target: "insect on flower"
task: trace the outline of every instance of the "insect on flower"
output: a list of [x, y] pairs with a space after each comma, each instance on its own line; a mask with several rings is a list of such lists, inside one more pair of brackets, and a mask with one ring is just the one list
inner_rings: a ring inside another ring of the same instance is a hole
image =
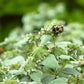
[[58, 34], [63, 32], [64, 31], [64, 27], [61, 25], [55, 26], [57, 25], [53, 25], [52, 30], [52, 31], [54, 35], [58, 35]]

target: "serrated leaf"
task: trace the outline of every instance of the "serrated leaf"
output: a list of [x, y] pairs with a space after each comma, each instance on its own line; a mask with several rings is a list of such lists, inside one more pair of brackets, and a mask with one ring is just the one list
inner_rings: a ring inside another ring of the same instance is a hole
[[77, 75], [75, 76], [80, 75], [82, 74], [80, 73], [76, 70], [72, 68], [65, 68], [60, 72], [59, 76], [64, 77], [68, 77], [68, 75]]
[[9, 74], [16, 75], [20, 75], [25, 74], [23, 75], [27, 74], [22, 70], [11, 70], [10, 69]]
[[41, 79], [42, 84], [47, 84], [51, 81], [54, 80], [55, 76], [53, 75], [44, 74]]
[[53, 54], [51, 54], [41, 63], [44, 65], [49, 68], [55, 69], [53, 68], [59, 68], [59, 66], [58, 62]]
[[26, 44], [28, 40], [26, 39], [22, 39], [24, 40], [21, 40], [14, 44], [15, 49], [16, 48], [20, 48], [25, 44]]
[[40, 71], [36, 71], [38, 72], [35, 72], [30, 75], [32, 79], [33, 80], [39, 84], [41, 84], [41, 82], [42, 72]]
[[57, 79], [56, 79], [50, 82], [49, 84], [67, 84], [67, 80], [64, 78], [59, 78]]
[[24, 62], [25, 61], [23, 57], [22, 56], [18, 56], [12, 59], [7, 59], [3, 61], [3, 64], [6, 65], [18, 63], [20, 63], [20, 64]]
[[56, 46], [61, 48], [65, 49], [65, 47], [71, 42], [56, 42]]

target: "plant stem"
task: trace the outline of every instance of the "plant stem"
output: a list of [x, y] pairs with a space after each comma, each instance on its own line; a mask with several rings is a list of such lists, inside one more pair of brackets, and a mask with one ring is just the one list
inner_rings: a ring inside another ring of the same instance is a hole
[[55, 37], [53, 37], [53, 38], [54, 48], [55, 46]]
[[47, 74], [51, 75], [51, 74], [41, 69], [37, 68], [37, 70], [39, 70], [43, 72], [43, 73], [47, 73]]
[[82, 80], [84, 76], [84, 73], [83, 73], [80, 78]]
[[69, 61], [66, 61], [65, 63], [55, 75], [58, 76], [56, 75], [60, 75], [59, 74], [65, 66]]
[[55, 75], [56, 73], [56, 67], [55, 69]]
[[31, 81], [31, 76], [29, 79], [30, 83]]
[[48, 69], [52, 74], [53, 75], [54, 74], [52, 70], [49, 68]]

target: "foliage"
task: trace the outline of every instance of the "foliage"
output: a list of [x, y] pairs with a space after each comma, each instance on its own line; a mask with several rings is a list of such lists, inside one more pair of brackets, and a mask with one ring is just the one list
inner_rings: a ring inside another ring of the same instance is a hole
[[[4, 39], [9, 33], [12, 29], [17, 27], [18, 26], [22, 26], [22, 24], [21, 20], [22, 16], [24, 15], [24, 16], [23, 18], [27, 18], [27, 20], [23, 21], [24, 30], [26, 30], [24, 31], [28, 30], [32, 31], [32, 27], [35, 28], [39, 29], [41, 27], [44, 25], [45, 21], [47, 21], [47, 20], [55, 18], [65, 20], [67, 22], [80, 22], [84, 23], [84, 19], [83, 21], [84, 15], [83, 17], [84, 11], [83, 13], [84, 5], [84, 1], [82, 0], [73, 0], [75, 1], [67, 0], [52, 0], [54, 1], [48, 0], [35, 0], [35, 2], [32, 0], [10, 0], [4, 1], [6, 0], [0, 0], [0, 34], [1, 38], [0, 36], [0, 41], [4, 40]], [[40, 5], [42, 3], [46, 3], [50, 4], [46, 6], [44, 5]], [[31, 13], [27, 15], [25, 15], [24, 14], [28, 13], [31, 12], [33, 13]], [[29, 18], [30, 21], [27, 24], [27, 22]], [[59, 4], [60, 2], [64, 4]], [[33, 12], [31, 11], [35, 11], [37, 12]], [[41, 6], [39, 7], [38, 7], [39, 5]], [[27, 28], [30, 27], [30, 29]], [[38, 8], [37, 10], [37, 6]], [[26, 26], [25, 24], [26, 22]]]
[[[21, 32], [13, 31], [13, 33], [10, 33], [9, 37], [7, 37], [4, 41], [0, 43], [0, 65], [0, 84], [26, 84], [24, 83], [33, 84], [73, 84], [83, 84], [84, 82], [84, 67], [83, 69], [84, 63], [84, 45], [83, 47], [84, 41], [84, 37], [83, 28], [84, 28], [83, 24], [72, 23], [67, 25], [66, 26], [64, 21], [54, 20], [49, 21], [45, 22], [45, 24], [44, 28], [41, 28], [41, 31], [36, 31], [38, 32], [33, 31], [32, 33], [26, 34], [23, 32], [25, 31]], [[33, 28], [32, 26], [32, 30], [34, 30]], [[39, 28], [39, 27], [40, 26], [36, 27]], [[81, 32], [81, 36], [80, 34]], [[35, 24], [34, 25], [35, 27]]]

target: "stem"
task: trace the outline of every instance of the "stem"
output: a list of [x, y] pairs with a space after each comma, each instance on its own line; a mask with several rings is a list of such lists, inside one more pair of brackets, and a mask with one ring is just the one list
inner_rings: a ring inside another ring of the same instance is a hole
[[56, 67], [55, 69], [55, 75], [56, 73]]
[[54, 48], [55, 46], [55, 37], [53, 37], [53, 38]]
[[83, 73], [80, 78], [82, 80], [84, 76], [84, 73]]
[[39, 70], [43, 72], [43, 73], [47, 73], [47, 74], [51, 75], [51, 74], [41, 69], [37, 68], [37, 70]]
[[54, 74], [52, 70], [49, 68], [48, 69], [52, 74], [53, 75]]
[[53, 39], [54, 49], [53, 53], [55, 56], [55, 51], [56, 47], [55, 42], [55, 37], [53, 37]]
[[65, 63], [60, 69], [57, 73], [56, 75], [55, 73], [56, 76], [59, 75], [59, 74], [65, 66], [69, 61], [66, 61]]
[[36, 47], [38, 47], [38, 42], [36, 40]]
[[32, 79], [31, 80], [31, 76], [29, 79], [30, 83]]

